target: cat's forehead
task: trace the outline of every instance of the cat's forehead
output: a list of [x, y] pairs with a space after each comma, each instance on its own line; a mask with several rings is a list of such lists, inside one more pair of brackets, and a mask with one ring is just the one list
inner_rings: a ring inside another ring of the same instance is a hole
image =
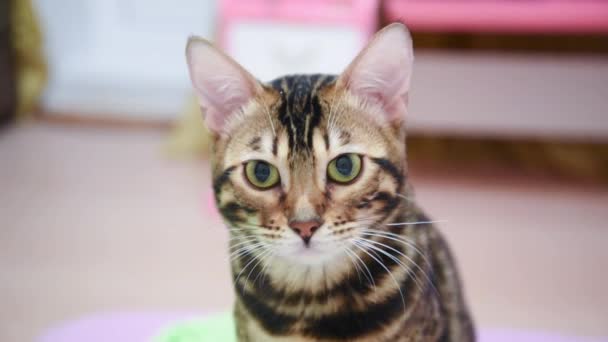
[[275, 113], [277, 120], [288, 136], [289, 151], [310, 151], [313, 147], [313, 133], [316, 128], [323, 123], [326, 118], [325, 105], [319, 92], [335, 82], [336, 76], [330, 75], [314, 74], [316, 75], [293, 75], [282, 77], [270, 82], [270, 86], [278, 92], [280, 99]]
[[335, 87], [336, 76], [317, 74], [314, 75], [293, 75], [281, 77], [266, 84], [263, 96], [260, 101], [253, 101], [243, 109], [242, 115], [235, 116], [228, 125], [228, 131], [232, 133], [221, 144], [226, 147], [223, 154], [224, 165], [235, 165], [251, 159], [263, 159], [278, 166], [284, 165], [283, 169], [300, 169], [307, 171], [317, 163], [329, 162], [329, 158], [342, 153], [355, 153], [384, 156], [389, 146], [390, 135], [375, 118], [382, 114], [373, 112], [379, 110], [368, 106], [355, 97]]

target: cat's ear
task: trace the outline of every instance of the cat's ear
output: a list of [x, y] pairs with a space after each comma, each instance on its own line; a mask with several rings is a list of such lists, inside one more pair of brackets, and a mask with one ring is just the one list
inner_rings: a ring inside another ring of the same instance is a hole
[[407, 103], [407, 97], [409, 89], [413, 63], [413, 53], [412, 40], [409, 32], [403, 24], [397, 23], [387, 26], [376, 34], [370, 42], [351, 63], [340, 77], [339, 84], [348, 89], [352, 93], [366, 101], [371, 101], [381, 104], [389, 121], [402, 121], [406, 115]]
[[261, 91], [261, 85], [257, 80], [235, 61], [219, 50], [206, 40], [196, 37], [189, 37], [186, 49], [186, 54], [190, 78], [205, 116], [206, 125], [212, 132], [221, 133], [227, 120]]

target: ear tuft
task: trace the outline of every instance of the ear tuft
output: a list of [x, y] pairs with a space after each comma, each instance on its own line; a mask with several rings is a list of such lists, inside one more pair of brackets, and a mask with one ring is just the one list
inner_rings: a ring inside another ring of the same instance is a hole
[[189, 37], [186, 49], [186, 54], [190, 78], [201, 106], [205, 115], [205, 121], [209, 129], [216, 133], [221, 133], [227, 120], [250, 101], [262, 88], [253, 76], [232, 59], [217, 49], [207, 40], [197, 37]]
[[340, 77], [340, 84], [346, 87], [349, 91], [367, 101], [380, 103], [383, 107], [389, 121], [398, 121], [403, 120], [406, 113], [407, 96], [409, 89], [413, 63], [413, 53], [412, 40], [409, 32], [403, 24], [395, 23], [386, 27], [377, 33], [370, 42], [359, 54]]

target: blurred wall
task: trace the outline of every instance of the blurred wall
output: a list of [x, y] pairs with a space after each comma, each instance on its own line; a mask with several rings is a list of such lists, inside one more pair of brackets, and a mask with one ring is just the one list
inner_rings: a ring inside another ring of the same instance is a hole
[[75, 108], [82, 115], [95, 115], [113, 113], [150, 118], [167, 118], [175, 116], [176, 111], [183, 106], [189, 87], [184, 56], [185, 41], [190, 33], [212, 38], [215, 21], [215, 1], [205, 0], [35, 0], [46, 36], [46, 49], [50, 64], [50, 83], [43, 102], [46, 110], [53, 112], [64, 112]]
[[[47, 38], [47, 49], [50, 62], [50, 83], [42, 105], [50, 112], [76, 112], [80, 115], [108, 115], [154, 119], [174, 119], [184, 106], [190, 88], [185, 67], [184, 46], [188, 35], [195, 34], [209, 38], [214, 37], [217, 5], [215, 0], [181, 0], [171, 1], [149, 0], [36, 0]], [[608, 58], [604, 55], [587, 55], [579, 52], [560, 56], [549, 53], [425, 50], [417, 49], [409, 123], [409, 130], [433, 134], [600, 140], [608, 140]], [[356, 37], [348, 35], [348, 30], [331, 32], [322, 27], [298, 26], [284, 20], [279, 23], [242, 23], [229, 50], [242, 63], [263, 80], [287, 71], [309, 71], [313, 53], [322, 53], [315, 58], [326, 63], [316, 71], [338, 73], [351, 57], [358, 44]], [[265, 64], [272, 66], [264, 69], [250, 66]], [[273, 45], [285, 45], [283, 50], [272, 49]], [[306, 44], [313, 47], [307, 51], [299, 50]]]

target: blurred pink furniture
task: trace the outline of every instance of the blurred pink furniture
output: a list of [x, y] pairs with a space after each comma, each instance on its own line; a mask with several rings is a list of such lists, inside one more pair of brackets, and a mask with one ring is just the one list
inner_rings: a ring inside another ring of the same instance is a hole
[[318, 25], [323, 25], [327, 24], [357, 28], [367, 36], [373, 35], [377, 27], [377, 11], [379, 4], [379, 0], [246, 0], [221, 0], [219, 12], [220, 18], [220, 41], [223, 46], [226, 42], [226, 33], [231, 26], [240, 21], [262, 21], [279, 23], [296, 23]]
[[[164, 329], [177, 321], [195, 318], [194, 314], [158, 312], [134, 312], [130, 313], [111, 313], [95, 315], [65, 323], [50, 330], [36, 341], [41, 342], [145, 342], [151, 341]], [[607, 338], [596, 338], [568, 337], [555, 334], [506, 330], [484, 329], [479, 332], [479, 342], [607, 342]]]
[[385, 12], [389, 20], [403, 20], [415, 31], [443, 32], [448, 31], [468, 32], [549, 33], [608, 33], [608, 1], [598, 0], [469, 0], [452, 1], [431, 0], [385, 0]]
[[258, 78], [264, 82], [285, 74], [306, 73], [335, 73], [343, 69], [363, 46], [378, 27], [379, 0], [220, 0], [219, 5], [219, 28], [218, 37], [221, 47]]

